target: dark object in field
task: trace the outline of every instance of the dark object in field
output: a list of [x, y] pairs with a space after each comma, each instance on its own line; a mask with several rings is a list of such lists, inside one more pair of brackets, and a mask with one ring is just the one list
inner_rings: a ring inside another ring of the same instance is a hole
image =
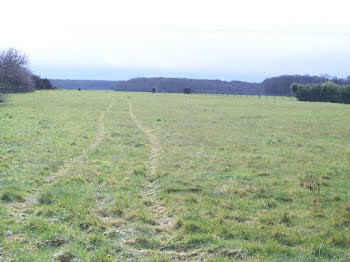
[[320, 189], [321, 185], [318, 178], [314, 175], [310, 174], [312, 175], [307, 175], [303, 178], [300, 179], [300, 185], [305, 188], [311, 190], [311, 191], [316, 193], [320, 193]]
[[156, 91], [156, 89], [154, 88], [152, 88], [152, 93], [155, 93]]
[[78, 87], [78, 91], [81, 91], [80, 87], [79, 89]]
[[186, 94], [190, 94], [191, 92], [190, 88], [188, 87], [187, 87], [183, 89], [183, 93]]

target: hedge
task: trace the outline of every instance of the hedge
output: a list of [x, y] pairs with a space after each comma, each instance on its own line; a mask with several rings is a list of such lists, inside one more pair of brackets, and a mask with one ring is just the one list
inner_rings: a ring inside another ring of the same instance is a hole
[[341, 103], [350, 104], [350, 85], [338, 85], [332, 82], [327, 82], [319, 84], [306, 84], [308, 85], [292, 84], [291, 89], [293, 93], [299, 101], [305, 101], [326, 102]]

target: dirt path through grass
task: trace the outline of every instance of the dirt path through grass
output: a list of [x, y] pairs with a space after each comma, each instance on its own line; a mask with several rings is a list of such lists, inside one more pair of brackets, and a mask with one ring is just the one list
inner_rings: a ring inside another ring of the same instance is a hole
[[141, 124], [141, 123], [137, 118], [134, 113], [132, 104], [129, 100], [129, 108], [130, 116], [133, 121], [138, 128], [147, 136], [150, 142], [151, 148], [150, 156], [147, 165], [150, 172], [150, 177], [148, 177], [148, 182], [144, 186], [144, 196], [147, 202], [151, 208], [156, 218], [159, 225], [163, 227], [168, 227], [172, 224], [171, 220], [168, 215], [168, 213], [164, 205], [161, 200], [159, 200], [156, 193], [157, 181], [155, 177], [159, 155], [161, 151], [161, 146], [158, 137], [149, 129]]

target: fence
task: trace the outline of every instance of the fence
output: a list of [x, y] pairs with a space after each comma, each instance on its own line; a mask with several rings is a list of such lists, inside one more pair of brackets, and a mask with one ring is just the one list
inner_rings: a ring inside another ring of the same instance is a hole
[[221, 90], [195, 89], [191, 89], [190, 93], [183, 91], [185, 92], [180, 92], [176, 90], [162, 90], [161, 93], [181, 93], [190, 94], [211, 95], [233, 96], [244, 98], [252, 98], [269, 99], [269, 98], [273, 99], [277, 99], [294, 100], [295, 98], [293, 94], [291, 93], [286, 94], [282, 94], [278, 93], [274, 94], [252, 93], [244, 92], [238, 93], [240, 92], [226, 92]]
[[116, 90], [114, 91], [137, 92], [141, 92], [164, 93], [170, 93], [174, 94], [176, 93], [183, 94], [210, 95], [231, 96], [235, 97], [246, 98], [270, 99], [295, 100], [295, 98], [292, 93], [285, 94], [281, 94], [279, 93], [273, 94], [269, 93], [269, 94], [249, 92], [243, 92], [244, 90], [241, 92], [226, 92], [222, 90], [217, 90], [201, 89], [191, 88], [189, 93], [186, 89], [186, 93], [184, 89], [157, 89], [153, 88], [149, 90], [148, 89], [136, 90]]
[[274, 94], [252, 93], [229, 93], [213, 91], [197, 92], [194, 91], [193, 94], [212, 95], [234, 96], [240, 97], [244, 97], [249, 98], [249, 97], [266, 98], [278, 98], [278, 97], [287, 99], [290, 98], [294, 98], [296, 97], [292, 94], [282, 94], [278, 93]]

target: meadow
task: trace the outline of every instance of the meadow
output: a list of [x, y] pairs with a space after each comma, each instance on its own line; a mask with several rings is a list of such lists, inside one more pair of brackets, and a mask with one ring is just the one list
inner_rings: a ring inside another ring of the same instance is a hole
[[350, 106], [342, 104], [299, 102], [291, 99], [201, 95], [130, 93], [99, 91], [37, 91], [32, 93], [12, 95], [10, 102], [0, 104], [0, 261], [230, 261], [235, 260], [258, 261], [350, 261]]

